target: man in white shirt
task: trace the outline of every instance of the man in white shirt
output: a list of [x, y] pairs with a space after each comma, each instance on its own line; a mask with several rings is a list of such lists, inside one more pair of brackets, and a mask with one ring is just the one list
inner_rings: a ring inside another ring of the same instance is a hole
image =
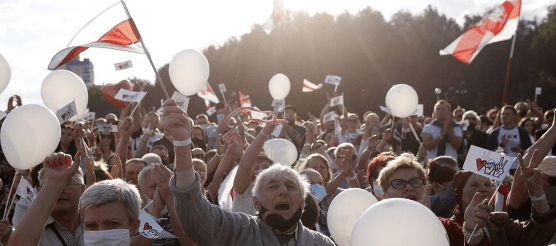
[[421, 135], [423, 139], [423, 145], [427, 151], [426, 158], [428, 160], [436, 157], [445, 155], [453, 157], [457, 160], [457, 149], [461, 146], [463, 137], [463, 130], [458, 124], [454, 122], [451, 113], [451, 106], [448, 102], [441, 100], [434, 105], [434, 112], [435, 120], [423, 128]]

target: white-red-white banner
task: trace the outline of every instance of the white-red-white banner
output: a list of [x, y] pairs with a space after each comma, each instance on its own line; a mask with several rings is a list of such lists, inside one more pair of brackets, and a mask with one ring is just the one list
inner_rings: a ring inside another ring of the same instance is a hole
[[457, 59], [466, 64], [471, 63], [481, 50], [487, 45], [493, 43], [510, 39], [515, 34], [518, 24], [521, 5], [521, 0], [507, 0], [483, 19], [481, 21], [459, 37], [444, 49], [440, 51], [440, 55], [452, 55]]

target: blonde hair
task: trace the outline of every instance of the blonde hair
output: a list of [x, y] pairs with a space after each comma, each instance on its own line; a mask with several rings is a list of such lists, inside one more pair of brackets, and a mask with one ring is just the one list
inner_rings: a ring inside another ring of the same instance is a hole
[[426, 180], [426, 175], [424, 169], [420, 163], [416, 161], [416, 157], [411, 153], [404, 153], [388, 162], [386, 166], [381, 170], [378, 179], [378, 183], [385, 192], [389, 185], [389, 179], [394, 175], [397, 170], [402, 169], [412, 169], [416, 170], [419, 175]]

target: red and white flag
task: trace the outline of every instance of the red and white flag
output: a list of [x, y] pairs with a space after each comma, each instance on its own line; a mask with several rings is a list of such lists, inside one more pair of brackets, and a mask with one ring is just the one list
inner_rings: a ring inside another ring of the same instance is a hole
[[459, 37], [444, 49], [440, 51], [440, 55], [452, 55], [457, 59], [466, 64], [471, 63], [481, 50], [485, 46], [493, 43], [510, 39], [515, 34], [518, 24], [521, 5], [521, 0], [507, 0], [483, 19], [481, 21]]
[[212, 88], [208, 82], [207, 82], [205, 86], [198, 92], [197, 93], [198, 96], [203, 99], [208, 100], [211, 102], [215, 103], [219, 103], [219, 100], [217, 96], [214, 92]]
[[239, 95], [242, 108], [243, 107], [252, 107], [252, 103], [251, 103], [249, 95], [245, 95], [240, 91], [239, 90]]
[[[52, 59], [48, 67], [49, 70], [53, 70], [61, 66], [75, 58], [81, 53], [91, 47], [113, 49], [137, 53], [145, 53], [144, 49], [140, 44], [141, 38], [133, 20], [122, 11], [119, 18], [114, 18], [111, 29], [95, 41], [85, 43], [80, 45], [68, 47], [58, 52]], [[86, 24], [74, 37], [74, 38], [98, 17], [104, 14], [113, 7], [122, 4], [119, 2], [113, 5], [103, 11]], [[87, 28], [88, 29], [95, 29], [95, 25]], [[100, 27], [99, 23], [96, 28]], [[106, 31], [105, 29], [101, 31]]]
[[312, 92], [321, 89], [323, 85], [324, 84], [320, 83], [317, 85], [316, 85], [305, 79], [303, 81], [303, 85], [302, 92]]
[[284, 12], [283, 1], [281, 0], [274, 0], [274, 6], [272, 15], [269, 18], [262, 26], [263, 30], [268, 34], [273, 30], [275, 26], [279, 24], [282, 20]]

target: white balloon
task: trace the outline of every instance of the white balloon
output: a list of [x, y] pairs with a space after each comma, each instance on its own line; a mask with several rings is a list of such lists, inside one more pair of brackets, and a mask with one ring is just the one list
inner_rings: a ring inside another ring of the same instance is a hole
[[282, 100], [286, 98], [290, 91], [290, 87], [291, 87], [289, 78], [285, 75], [280, 73], [278, 73], [271, 78], [269, 82], [269, 91], [273, 99], [278, 100]]
[[362, 214], [354, 228], [351, 238], [351, 246], [375, 245], [404, 246], [408, 245], [417, 246], [449, 246], [449, 239], [446, 230], [434, 213], [430, 209], [419, 203], [408, 199], [398, 198], [389, 198], [381, 201], [373, 205]]
[[27, 169], [35, 166], [43, 161], [45, 157], [53, 153], [58, 145], [61, 135], [61, 130], [59, 122], [55, 114], [49, 109], [40, 105], [28, 104], [15, 108], [6, 118], [0, 131], [0, 140], [4, 154], [7, 160], [12, 167], [22, 169]]
[[385, 102], [387, 107], [394, 116], [401, 118], [407, 117], [416, 112], [418, 103], [418, 96], [414, 88], [406, 84], [397, 84], [392, 87], [388, 92], [386, 96]]
[[272, 139], [265, 142], [263, 146], [265, 154], [272, 160], [277, 163], [290, 166], [297, 160], [298, 154], [297, 150], [294, 144], [286, 139], [276, 138], [277, 139]]
[[7, 86], [10, 80], [11, 76], [11, 70], [9, 65], [6, 59], [0, 54], [0, 92], [2, 92]]
[[208, 80], [210, 72], [209, 64], [207, 58], [199, 51], [191, 49], [186, 49], [175, 55], [171, 61], [169, 67], [169, 75], [173, 84], [178, 91], [184, 95], [189, 96], [195, 94], [201, 90]]
[[328, 227], [332, 237], [339, 246], [349, 246], [353, 229], [361, 215], [371, 206], [377, 202], [377, 199], [369, 192], [365, 190], [357, 188], [354, 188], [345, 190], [335, 197], [329, 207], [327, 218]]
[[83, 81], [79, 76], [72, 72], [67, 70], [55, 70], [46, 76], [41, 87], [41, 96], [44, 103], [48, 108], [55, 112], [72, 102], [75, 99], [77, 114], [68, 120], [76, 120], [80, 117], [84, 117], [88, 102], [88, 94], [87, 89]]

